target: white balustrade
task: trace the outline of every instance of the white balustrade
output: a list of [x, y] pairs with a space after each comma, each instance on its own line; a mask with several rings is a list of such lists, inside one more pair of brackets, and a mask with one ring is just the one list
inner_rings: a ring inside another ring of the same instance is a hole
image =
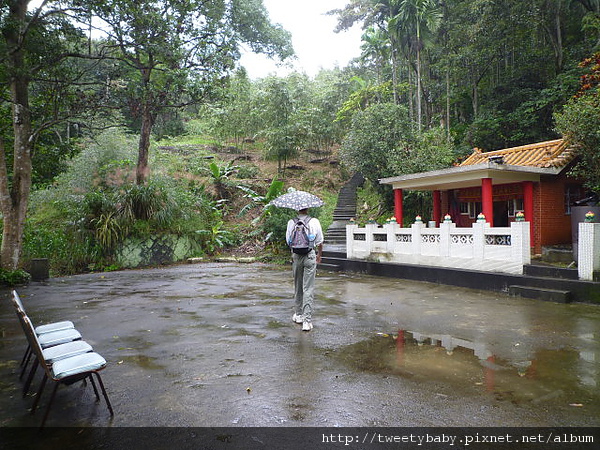
[[403, 228], [393, 221], [384, 225], [370, 224], [360, 227], [355, 224], [347, 225], [347, 258], [384, 262], [427, 265], [512, 273], [519, 274], [523, 273], [523, 265], [530, 263], [530, 229], [529, 222], [513, 222], [510, 227], [491, 227], [486, 223], [478, 222], [469, 227], [457, 227], [453, 222], [442, 222], [439, 227], [430, 228], [421, 222], [416, 222], [409, 228]]

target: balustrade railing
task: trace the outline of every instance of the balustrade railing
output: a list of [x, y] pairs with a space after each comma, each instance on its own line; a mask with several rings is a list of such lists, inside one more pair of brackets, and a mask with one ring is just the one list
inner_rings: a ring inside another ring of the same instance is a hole
[[395, 221], [384, 225], [368, 224], [363, 227], [353, 224], [347, 225], [347, 258], [352, 259], [365, 259], [382, 262], [391, 262], [465, 268], [523, 274], [523, 265], [530, 263], [531, 256], [530, 241], [530, 222], [513, 222], [510, 227], [490, 227], [488, 223], [478, 222], [469, 227], [457, 227], [453, 222], [445, 222], [436, 227], [427, 227], [423, 222], [416, 222], [409, 228], [402, 228]]

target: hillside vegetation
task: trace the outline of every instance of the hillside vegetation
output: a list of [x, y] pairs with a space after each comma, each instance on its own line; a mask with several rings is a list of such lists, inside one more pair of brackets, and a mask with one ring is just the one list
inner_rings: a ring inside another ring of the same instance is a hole
[[245, 142], [243, 148], [218, 144], [207, 138], [189, 135], [153, 143], [150, 181], [144, 186], [135, 185], [135, 138], [119, 131], [111, 131], [88, 143], [52, 186], [33, 192], [24, 245], [26, 262], [32, 258], [50, 258], [52, 274], [64, 274], [95, 270], [112, 270], [120, 268], [114, 257], [118, 247], [126, 238], [168, 233], [190, 236], [199, 243], [197, 252], [189, 257], [212, 257], [225, 254], [246, 255], [268, 260], [288, 256], [283, 250], [285, 224], [294, 212], [290, 210], [272, 208], [269, 212], [265, 208], [272, 185], [280, 186], [276, 193], [280, 194], [291, 188], [310, 191], [324, 199], [325, 206], [312, 212], [323, 222], [324, 230], [329, 225], [339, 188], [347, 176], [339, 165], [336, 151], [315, 156], [314, 152], [302, 152], [290, 161], [284, 174], [279, 172], [277, 161], [265, 161], [261, 142]]

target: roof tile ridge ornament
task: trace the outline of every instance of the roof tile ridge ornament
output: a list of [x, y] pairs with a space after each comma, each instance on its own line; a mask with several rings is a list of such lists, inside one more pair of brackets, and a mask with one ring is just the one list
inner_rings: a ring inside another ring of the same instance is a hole
[[472, 165], [474, 162], [479, 161], [483, 151], [482, 149], [478, 147], [474, 147], [472, 153], [466, 157], [463, 161], [458, 164], [458, 166]]
[[565, 165], [573, 159], [577, 151], [564, 138], [546, 142], [553, 145], [548, 145], [544, 148], [546, 155], [539, 160], [538, 167], [560, 167]]

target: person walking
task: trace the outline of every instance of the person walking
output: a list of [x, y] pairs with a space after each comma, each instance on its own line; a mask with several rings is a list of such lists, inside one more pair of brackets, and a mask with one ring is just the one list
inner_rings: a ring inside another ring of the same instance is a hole
[[288, 221], [286, 233], [286, 241], [292, 250], [292, 267], [294, 282], [295, 296], [294, 313], [291, 319], [296, 323], [302, 323], [302, 331], [311, 331], [313, 327], [312, 318], [315, 284], [317, 264], [321, 262], [324, 236], [319, 219], [308, 216], [308, 208], [298, 209], [298, 216]]

